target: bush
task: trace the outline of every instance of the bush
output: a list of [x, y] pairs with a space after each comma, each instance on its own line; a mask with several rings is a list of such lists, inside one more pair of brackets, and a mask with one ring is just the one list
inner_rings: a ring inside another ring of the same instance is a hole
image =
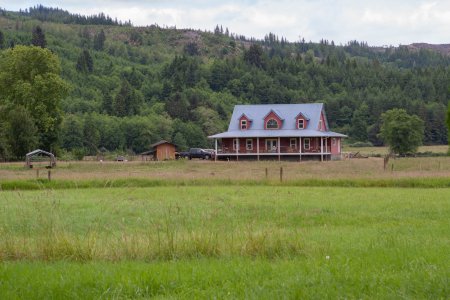
[[373, 147], [373, 144], [370, 142], [356, 142], [352, 144], [349, 144], [349, 147]]

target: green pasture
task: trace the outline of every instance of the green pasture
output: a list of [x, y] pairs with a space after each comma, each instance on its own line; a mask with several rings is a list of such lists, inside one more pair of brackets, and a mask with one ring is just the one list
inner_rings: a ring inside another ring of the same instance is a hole
[[25, 191], [0, 191], [0, 299], [56, 298], [215, 298], [420, 298], [443, 299], [449, 296], [450, 260], [450, 188], [365, 188], [240, 185], [218, 186], [174, 186], [143, 188], [97, 188]]

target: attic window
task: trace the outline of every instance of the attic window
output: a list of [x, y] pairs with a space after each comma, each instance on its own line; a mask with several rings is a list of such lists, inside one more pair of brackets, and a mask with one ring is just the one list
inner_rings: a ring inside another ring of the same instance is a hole
[[321, 119], [319, 122], [319, 130], [322, 131], [323, 131], [323, 123]]
[[266, 128], [269, 129], [276, 129], [280, 128], [278, 126], [278, 122], [274, 119], [269, 119], [267, 122]]
[[303, 119], [298, 119], [298, 129], [304, 129], [304, 125], [305, 123]]
[[248, 128], [247, 125], [247, 120], [241, 120], [241, 125], [240, 123], [241, 130], [246, 130]]

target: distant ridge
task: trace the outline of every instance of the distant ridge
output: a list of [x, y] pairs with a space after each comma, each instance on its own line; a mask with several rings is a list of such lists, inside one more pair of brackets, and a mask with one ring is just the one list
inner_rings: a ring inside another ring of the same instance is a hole
[[450, 55], [450, 44], [437, 44], [419, 43], [414, 43], [407, 46], [412, 49], [427, 49], [435, 51], [440, 53], [444, 55]]

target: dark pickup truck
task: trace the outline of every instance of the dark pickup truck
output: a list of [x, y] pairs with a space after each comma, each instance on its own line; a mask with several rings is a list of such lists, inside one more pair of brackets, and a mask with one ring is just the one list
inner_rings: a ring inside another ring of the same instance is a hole
[[192, 148], [187, 152], [179, 152], [177, 158], [186, 158], [190, 159], [194, 158], [205, 159], [209, 159], [213, 158], [215, 154], [214, 151], [215, 150], [207, 150], [199, 148]]

